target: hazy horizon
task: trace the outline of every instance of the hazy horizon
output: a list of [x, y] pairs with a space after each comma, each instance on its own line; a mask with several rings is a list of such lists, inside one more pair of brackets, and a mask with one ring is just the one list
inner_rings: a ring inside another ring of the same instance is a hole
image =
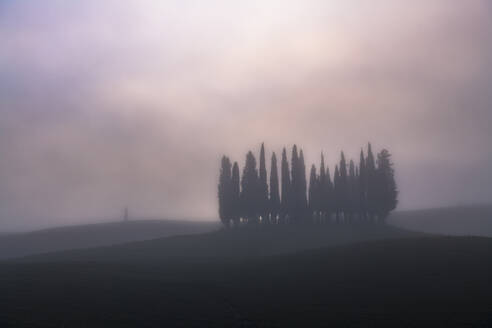
[[304, 150], [308, 169], [313, 162], [318, 166], [320, 151], [324, 153], [332, 171], [342, 149], [349, 158], [358, 159], [359, 150], [370, 140], [376, 152], [385, 147], [393, 154], [400, 197], [399, 210], [492, 202], [492, 127], [492, 4], [485, 0], [454, 2], [439, 0], [409, 2], [401, 0], [362, 1], [209, 1], [81, 1], [0, 1], [0, 115], [0, 231], [96, 221], [100, 218], [119, 218], [127, 205], [135, 217], [210, 218], [217, 217], [216, 191], [220, 157], [225, 153], [242, 166], [247, 149], [258, 153], [261, 142], [265, 142], [268, 157], [295, 143]]

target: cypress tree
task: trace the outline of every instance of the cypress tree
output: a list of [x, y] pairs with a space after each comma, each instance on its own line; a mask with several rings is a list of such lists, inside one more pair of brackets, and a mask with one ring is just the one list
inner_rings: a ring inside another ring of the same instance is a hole
[[259, 209], [262, 221], [266, 223], [268, 220], [268, 194], [267, 173], [266, 168], [265, 153], [264, 144], [262, 143], [261, 147], [260, 156], [259, 179], [259, 204], [260, 208]]
[[340, 208], [344, 215], [344, 219], [346, 219], [345, 216], [347, 216], [349, 209], [349, 194], [348, 181], [347, 166], [345, 158], [343, 151], [342, 150], [341, 155], [339, 170], [340, 177], [339, 184]]
[[328, 197], [327, 192], [327, 184], [325, 166], [323, 153], [321, 153], [321, 158], [319, 174], [316, 209], [319, 214], [319, 221], [323, 221], [326, 214]]
[[221, 167], [220, 171], [218, 188], [219, 210], [219, 215], [220, 219], [224, 226], [229, 227], [230, 222], [231, 218], [231, 185], [232, 187], [231, 178], [231, 163], [228, 157], [223, 156], [221, 162]]
[[241, 214], [240, 199], [240, 176], [238, 163], [234, 161], [232, 172], [231, 187], [232, 193], [231, 191], [231, 196], [232, 202], [231, 200], [232, 208], [231, 210], [232, 214], [232, 219], [235, 226], [239, 226]]
[[282, 190], [281, 199], [281, 220], [286, 222], [286, 219], [289, 214], [290, 205], [291, 201], [291, 185], [289, 165], [287, 158], [286, 149], [284, 148], [282, 153], [281, 174], [282, 181], [281, 182], [281, 192]]
[[359, 215], [361, 220], [367, 219], [367, 177], [365, 160], [363, 150], [362, 148], [360, 152], [359, 169], [359, 179], [358, 177], [359, 185]]
[[369, 220], [373, 221], [376, 209], [375, 205], [376, 201], [375, 197], [376, 195], [375, 190], [376, 180], [375, 182], [376, 174], [375, 159], [372, 151], [372, 147], [370, 143], [368, 143], [368, 152], [366, 160], [366, 179], [367, 184], [366, 189], [366, 203]]
[[258, 185], [259, 185], [258, 172], [256, 166], [256, 160], [252, 152], [250, 150], [246, 156], [246, 160], [245, 165], [243, 169], [243, 173], [241, 183], [241, 202], [244, 215], [248, 223], [258, 223], [259, 208]]
[[279, 214], [280, 208], [279, 182], [278, 177], [277, 165], [277, 161], [275, 152], [273, 152], [271, 159], [270, 187], [270, 218], [272, 223], [277, 223], [277, 218]]
[[316, 215], [318, 203], [318, 194], [319, 186], [317, 174], [315, 165], [313, 164], [311, 168], [310, 174], [309, 191], [309, 210], [314, 219], [316, 218]]
[[296, 145], [294, 145], [292, 149], [291, 162], [291, 178], [290, 193], [290, 197], [288, 207], [288, 212], [289, 218], [291, 222], [298, 221], [299, 219], [298, 215], [299, 209], [300, 190], [299, 185], [299, 159]]
[[334, 212], [335, 212], [336, 221], [338, 224], [340, 220], [340, 216], [342, 197], [341, 192], [342, 192], [341, 188], [341, 184], [340, 173], [338, 167], [338, 165], [335, 166], [334, 177], [334, 184], [333, 201], [334, 199], [333, 208]]
[[384, 148], [378, 155], [376, 176], [375, 181], [376, 183], [375, 188], [376, 209], [379, 220], [384, 223], [386, 220], [390, 212], [396, 208], [398, 200], [397, 199], [398, 192], [396, 187], [396, 183], [394, 177], [393, 163], [391, 161], [391, 154]]
[[350, 160], [349, 165], [348, 187], [348, 217], [349, 221], [353, 221], [353, 214], [356, 210], [356, 199], [359, 197], [356, 193], [356, 172], [355, 166], [353, 160]]
[[361, 208], [360, 201], [360, 171], [358, 166], [356, 166], [355, 169], [354, 188], [354, 211], [353, 215], [358, 217], [359, 221], [361, 219], [360, 214], [360, 206]]
[[307, 197], [307, 188], [306, 171], [303, 152], [301, 148], [299, 155], [298, 170], [298, 176], [299, 198], [298, 202], [299, 202], [298, 216], [300, 220], [306, 219], [307, 212], [308, 208]]
[[324, 206], [325, 212], [325, 221], [326, 221], [330, 222], [332, 213], [334, 210], [334, 206], [335, 202], [334, 197], [334, 185], [332, 182], [329, 168], [327, 166], [325, 177], [326, 181], [325, 186], [325, 193], [324, 197], [325, 207]]

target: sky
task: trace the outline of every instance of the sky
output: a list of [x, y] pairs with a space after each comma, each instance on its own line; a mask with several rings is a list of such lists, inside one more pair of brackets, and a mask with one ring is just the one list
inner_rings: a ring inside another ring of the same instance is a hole
[[221, 155], [227, 154], [242, 167], [247, 150], [258, 152], [262, 141], [269, 155], [295, 143], [304, 150], [307, 164], [318, 163], [322, 150], [332, 170], [343, 149], [348, 157], [356, 159], [361, 148], [370, 140], [376, 150], [387, 148], [392, 153], [400, 196], [399, 210], [492, 202], [492, 3], [486, 0], [343, 0], [283, 0], [221, 1], [95, 0], [79, 1], [57, 0], [0, 0], [0, 232], [120, 218], [127, 205], [131, 216], [213, 220], [217, 218], [216, 188]]

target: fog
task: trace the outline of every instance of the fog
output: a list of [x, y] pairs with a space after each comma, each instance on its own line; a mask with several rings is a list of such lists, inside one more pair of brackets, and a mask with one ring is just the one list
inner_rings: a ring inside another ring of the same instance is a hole
[[227, 154], [242, 167], [246, 150], [258, 150], [263, 141], [269, 154], [296, 143], [303, 148], [308, 164], [318, 163], [321, 150], [333, 169], [342, 148], [349, 157], [357, 158], [361, 146], [371, 141], [376, 149], [387, 148], [392, 152], [400, 191], [400, 209], [408, 209], [490, 202], [492, 191], [492, 64], [492, 6], [487, 0], [453, 1], [446, 0], [416, 1], [217, 1], [23, 1], [0, 1], [0, 231], [117, 219], [127, 205], [132, 216], [211, 220], [217, 218], [216, 191], [220, 155]]

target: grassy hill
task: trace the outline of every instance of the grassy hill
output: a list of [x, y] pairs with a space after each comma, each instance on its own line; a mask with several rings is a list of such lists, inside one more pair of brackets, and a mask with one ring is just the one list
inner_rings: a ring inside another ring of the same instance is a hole
[[472, 205], [468, 206], [464, 206], [406, 211], [396, 212], [391, 215], [389, 222], [396, 226], [407, 229], [432, 233], [450, 235], [464, 235], [485, 236], [492, 237], [492, 205]]
[[138, 221], [118, 222], [73, 226], [55, 228], [42, 230], [26, 233], [4, 235], [0, 235], [0, 259], [3, 259], [62, 250], [96, 247], [100, 246], [117, 244], [183, 234], [190, 234], [207, 232], [215, 230], [219, 228], [219, 223], [169, 220], [140, 220]]
[[309, 249], [346, 244], [363, 241], [420, 236], [421, 233], [412, 232], [385, 225], [334, 225], [287, 225], [265, 226], [248, 226], [237, 229], [226, 230], [222, 229], [214, 232], [191, 235], [183, 235], [98, 248], [76, 250], [31, 256], [24, 260], [31, 261], [158, 261], [169, 258], [186, 258], [241, 257], [266, 256], [296, 252]]
[[[313, 229], [309, 227], [292, 228], [288, 226], [261, 230], [254, 234], [256, 240], [250, 241], [250, 233], [243, 230], [231, 233], [217, 232], [213, 235], [204, 235], [192, 237], [187, 236], [128, 246], [122, 246], [125, 250], [120, 251], [115, 248], [113, 256], [158, 258], [164, 256], [207, 256], [270, 255], [343, 243], [406, 235], [411, 232], [388, 228], [384, 231], [370, 228], [364, 231], [357, 228], [338, 228], [334, 226], [318, 226]], [[35, 254], [39, 254], [66, 250], [83, 249], [157, 239], [163, 237], [211, 232], [221, 228], [220, 223], [161, 220], [141, 220], [137, 221], [105, 223], [54, 228], [19, 234], [0, 235], [0, 260]], [[396, 212], [390, 218], [390, 224], [403, 229], [437, 234], [460, 235], [492, 236], [492, 206], [469, 206], [462, 207]], [[99, 249], [86, 256], [99, 257], [110, 257], [111, 249]], [[81, 253], [73, 252], [71, 256]], [[104, 255], [108, 251], [108, 256]]]
[[365, 242], [288, 254], [264, 257], [191, 259], [187, 258], [168, 258], [161, 261], [101, 261], [3, 262], [0, 266], [1, 291], [0, 296], [0, 326], [45, 327], [152, 327], [168, 326], [199, 327], [203, 326], [226, 327], [322, 327], [330, 326], [359, 327], [363, 326], [388, 327], [486, 327], [492, 325], [492, 239], [475, 237], [415, 237]]

